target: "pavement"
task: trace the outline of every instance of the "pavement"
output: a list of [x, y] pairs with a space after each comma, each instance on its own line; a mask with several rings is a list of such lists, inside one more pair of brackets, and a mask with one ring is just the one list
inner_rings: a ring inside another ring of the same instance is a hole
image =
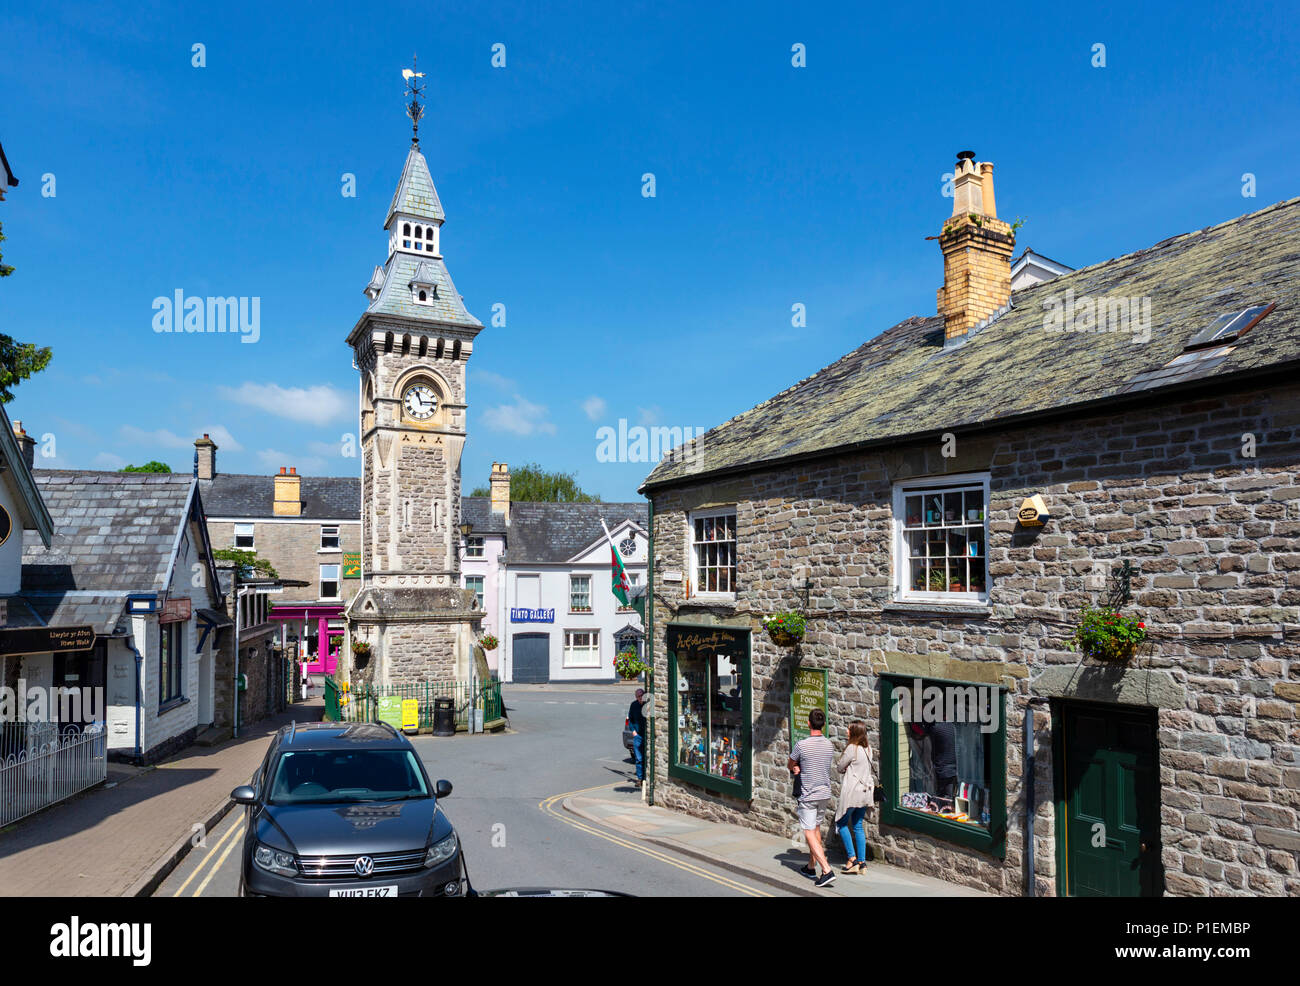
[[212, 747], [191, 746], [171, 759], [146, 768], [110, 763], [107, 783], [0, 830], [0, 890], [6, 896], [82, 897], [86, 896], [148, 896], [189, 851], [199, 825], [205, 833], [217, 826], [231, 806], [229, 791], [249, 780], [266, 751], [270, 735], [287, 722], [320, 720], [324, 704], [319, 697], [292, 705], [288, 711], [247, 726], [240, 737]]
[[681, 855], [687, 856], [746, 878], [800, 896], [881, 897], [990, 897], [987, 893], [878, 862], [870, 862], [862, 875], [846, 875], [838, 871], [846, 859], [839, 850], [838, 835], [828, 827], [822, 833], [828, 847], [828, 858], [836, 870], [837, 879], [829, 888], [815, 889], [811, 880], [797, 871], [809, 862], [807, 850], [792, 850], [789, 839], [737, 825], [704, 820], [642, 802], [590, 793], [565, 798], [562, 807], [583, 819], [626, 834]]

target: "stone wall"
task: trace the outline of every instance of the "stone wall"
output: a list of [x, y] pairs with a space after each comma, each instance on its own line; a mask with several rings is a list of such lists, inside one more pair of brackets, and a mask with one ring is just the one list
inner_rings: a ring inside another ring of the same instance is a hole
[[[1288, 388], [1060, 422], [958, 442], [950, 459], [937, 446], [862, 453], [654, 493], [656, 565], [654, 652], [658, 681], [666, 681], [665, 628], [670, 621], [738, 625], [753, 628], [753, 801], [742, 803], [668, 778], [667, 691], [656, 689], [656, 799], [673, 807], [788, 835], [795, 821], [787, 769], [790, 652], [775, 647], [761, 631], [761, 616], [803, 603], [791, 580], [808, 573], [810, 621], [801, 660], [830, 670], [830, 739], [842, 747], [849, 720], [862, 718], [879, 750], [879, 674], [887, 671], [1007, 685], [1007, 835], [1005, 860], [870, 820], [870, 842], [887, 860], [910, 869], [1007, 894], [1025, 892], [1023, 714], [1029, 696], [1099, 698], [1158, 708], [1162, 855], [1167, 893], [1182, 895], [1299, 895], [1300, 695], [1300, 388]], [[955, 611], [943, 616], [893, 603], [893, 483], [903, 479], [978, 471], [990, 473], [989, 547], [990, 607], [986, 613]], [[1077, 682], [1097, 679], [1064, 644], [1081, 606], [1099, 601], [1096, 565], [1122, 561], [1135, 565], [1132, 606], [1154, 635], [1151, 652], [1133, 659], [1123, 681], [1080, 693]], [[734, 604], [701, 605], [661, 578], [666, 569], [688, 572], [686, 513], [693, 508], [737, 504], [739, 594]], [[1038, 895], [1057, 892], [1051, 720], [1045, 709], [1036, 715], [1035, 850]], [[1052, 518], [1037, 530], [1017, 525], [1015, 513], [1025, 495], [1042, 493]]]
[[[319, 565], [324, 564], [339, 564], [341, 573], [344, 552], [356, 553], [361, 551], [361, 537], [360, 522], [356, 520], [323, 526], [339, 526], [340, 549], [336, 551], [320, 551], [322, 521], [254, 520], [254, 543], [257, 556], [270, 562], [281, 578], [308, 582], [304, 587], [287, 586], [273, 597], [277, 605], [300, 601], [317, 601], [319, 597]], [[233, 547], [234, 541], [234, 522], [208, 522], [211, 544], [216, 549]], [[341, 598], [345, 602], [354, 597], [361, 584], [361, 579], [340, 579]]]

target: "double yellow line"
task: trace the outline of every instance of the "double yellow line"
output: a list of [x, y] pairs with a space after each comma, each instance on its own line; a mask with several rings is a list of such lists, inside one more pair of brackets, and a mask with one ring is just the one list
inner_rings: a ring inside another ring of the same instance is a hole
[[[234, 849], [241, 844], [241, 837], [245, 830], [245, 823], [242, 819], [237, 825], [232, 825], [216, 844], [207, 849], [207, 853], [178, 889], [173, 893], [173, 897], [182, 897], [191, 883], [207, 868], [207, 874], [190, 896], [196, 897], [201, 896], [207, 888], [212, 879], [220, 870]], [[229, 839], [229, 844], [222, 852], [222, 847]]]
[[611, 785], [603, 784], [588, 788], [555, 795], [540, 802], [539, 809], [548, 814], [575, 828], [683, 871], [752, 897], [771, 897], [776, 895], [758, 890], [721, 876], [716, 875], [696, 865], [675, 859], [666, 854], [604, 831], [575, 817], [561, 806], [556, 808], [564, 799], [600, 790], [608, 790]]

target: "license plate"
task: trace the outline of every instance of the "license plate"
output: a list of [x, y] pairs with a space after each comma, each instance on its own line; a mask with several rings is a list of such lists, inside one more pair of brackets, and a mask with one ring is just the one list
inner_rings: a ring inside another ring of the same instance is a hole
[[351, 888], [336, 888], [329, 891], [329, 897], [381, 897], [398, 896], [398, 885], [385, 885]]

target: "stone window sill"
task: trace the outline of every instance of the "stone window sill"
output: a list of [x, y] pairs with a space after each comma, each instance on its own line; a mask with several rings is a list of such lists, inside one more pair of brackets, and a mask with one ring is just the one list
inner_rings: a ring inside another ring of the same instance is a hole
[[975, 617], [989, 617], [992, 612], [991, 607], [986, 604], [956, 603], [949, 603], [933, 601], [907, 600], [893, 600], [884, 604], [882, 612], [903, 615], [962, 618]]

